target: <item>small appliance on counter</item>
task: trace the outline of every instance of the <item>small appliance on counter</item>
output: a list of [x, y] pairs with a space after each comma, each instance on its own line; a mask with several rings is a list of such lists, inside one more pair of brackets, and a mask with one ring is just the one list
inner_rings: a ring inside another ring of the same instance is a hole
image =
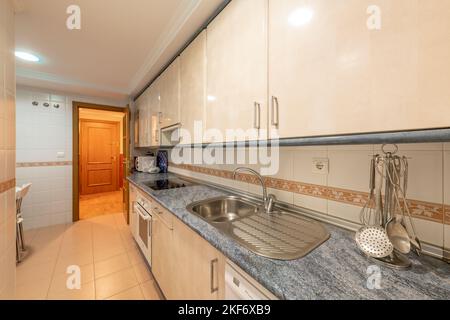
[[157, 154], [157, 166], [160, 170], [161, 173], [167, 173], [168, 171], [168, 152], [164, 150], [160, 150]]
[[158, 173], [161, 171], [160, 170], [157, 165], [157, 159], [153, 156], [137, 156], [139, 157], [135, 157], [135, 169], [140, 172], [151, 173]]

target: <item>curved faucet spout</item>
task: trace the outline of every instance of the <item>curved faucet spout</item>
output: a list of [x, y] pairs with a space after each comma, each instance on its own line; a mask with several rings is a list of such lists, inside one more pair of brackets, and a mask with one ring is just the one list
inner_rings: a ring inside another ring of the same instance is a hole
[[234, 181], [236, 179], [237, 173], [246, 171], [256, 176], [258, 179], [261, 185], [263, 192], [263, 198], [264, 208], [266, 212], [267, 213], [271, 213], [273, 208], [273, 204], [275, 197], [271, 195], [270, 198], [267, 194], [267, 188], [265, 184], [264, 178], [256, 171], [250, 168], [244, 167], [240, 167], [236, 169], [235, 169], [233, 173], [233, 177]]

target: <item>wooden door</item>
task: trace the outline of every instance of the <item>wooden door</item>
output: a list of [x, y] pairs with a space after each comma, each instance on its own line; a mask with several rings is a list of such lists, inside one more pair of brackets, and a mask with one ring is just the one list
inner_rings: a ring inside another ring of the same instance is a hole
[[[252, 136], [245, 139], [234, 139], [230, 137], [224, 139], [228, 141], [267, 138], [266, 130], [257, 130], [267, 128], [267, 2], [260, 0], [248, 0], [244, 1], [232, 1], [215, 19], [207, 28], [207, 89], [206, 128], [211, 129], [219, 129], [224, 136], [227, 129], [244, 130], [253, 130]], [[216, 137], [207, 137], [205, 142], [219, 142]]]
[[118, 172], [119, 168], [118, 164], [120, 152], [120, 146], [119, 141], [120, 137], [119, 132], [120, 122], [95, 121], [81, 120], [81, 153], [81, 165], [80, 169], [81, 173], [81, 194], [84, 195], [105, 192], [110, 192], [118, 190]]

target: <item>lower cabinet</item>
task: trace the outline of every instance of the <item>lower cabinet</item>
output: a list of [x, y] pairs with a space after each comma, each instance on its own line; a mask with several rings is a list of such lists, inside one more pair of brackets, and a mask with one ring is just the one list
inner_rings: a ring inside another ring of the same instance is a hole
[[[207, 242], [182, 222], [166, 211], [164, 214], [154, 213], [153, 220], [152, 253], [152, 272], [166, 298], [176, 300], [192, 299], [197, 300], [212, 300], [224, 298], [225, 280], [225, 257]], [[168, 222], [166, 218], [168, 213], [173, 216], [173, 220]]]
[[136, 238], [137, 224], [136, 217], [134, 209], [134, 204], [136, 200], [137, 196], [137, 191], [135, 187], [130, 183], [129, 184], [129, 224], [130, 230], [134, 238], [135, 236]]

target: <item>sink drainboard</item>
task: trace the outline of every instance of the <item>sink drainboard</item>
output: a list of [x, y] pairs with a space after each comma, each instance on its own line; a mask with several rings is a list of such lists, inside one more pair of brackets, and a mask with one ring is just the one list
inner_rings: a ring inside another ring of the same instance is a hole
[[293, 260], [303, 257], [327, 240], [330, 237], [328, 231], [317, 222], [286, 212], [267, 215], [264, 213], [260, 213], [235, 221], [231, 225], [231, 236], [245, 247], [259, 255], [275, 259], [286, 260]]

